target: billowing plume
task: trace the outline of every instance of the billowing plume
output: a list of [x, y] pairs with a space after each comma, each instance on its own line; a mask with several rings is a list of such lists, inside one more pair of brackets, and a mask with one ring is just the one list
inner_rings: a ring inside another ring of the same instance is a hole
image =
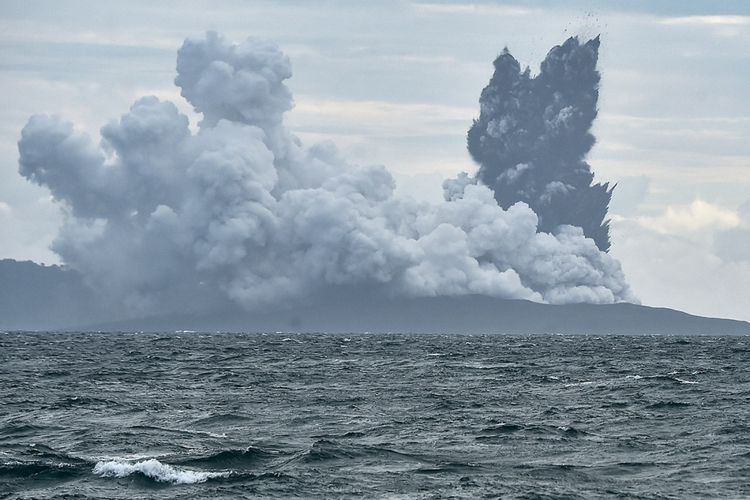
[[522, 72], [518, 61], [506, 50], [494, 61], [495, 72], [480, 98], [481, 112], [468, 133], [468, 150], [480, 167], [476, 176], [482, 183], [492, 188], [499, 204], [505, 209], [518, 202], [525, 202], [538, 214], [540, 231], [553, 232], [561, 225], [576, 225], [604, 251], [609, 250], [609, 221], [605, 220], [612, 191], [608, 184], [592, 184], [593, 174], [589, 165], [584, 159], [596, 140], [589, 130], [597, 114], [598, 87], [600, 76], [596, 68], [599, 43], [598, 37], [582, 44], [575, 38], [570, 38], [563, 44], [552, 49], [543, 61], [538, 75], [531, 77], [528, 67]]
[[148, 96], [136, 101], [127, 114], [103, 127], [99, 145], [57, 117], [33, 116], [25, 127], [19, 144], [21, 175], [46, 187], [66, 206], [67, 219], [53, 248], [68, 265], [82, 272], [92, 286], [140, 312], [215, 306], [228, 298], [249, 309], [290, 303], [328, 287], [346, 285], [405, 296], [480, 294], [556, 303], [633, 301], [617, 261], [604, 253], [576, 227], [564, 226], [555, 235], [537, 232], [538, 216], [523, 202], [502, 209], [489, 189], [466, 178], [449, 182], [450, 201], [432, 205], [394, 196], [394, 179], [382, 166], [353, 166], [341, 159], [332, 144], [320, 144], [307, 148], [283, 126], [283, 114], [292, 107], [292, 97], [284, 82], [292, 75], [289, 60], [272, 44], [251, 39], [237, 46], [210, 32], [204, 39], [187, 40], [178, 52], [176, 85], [203, 118], [196, 134], [174, 104]]

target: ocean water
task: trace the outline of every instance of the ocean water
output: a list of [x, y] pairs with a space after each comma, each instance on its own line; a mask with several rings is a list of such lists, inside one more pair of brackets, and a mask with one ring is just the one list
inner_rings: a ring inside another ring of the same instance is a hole
[[382, 498], [750, 498], [750, 338], [683, 337], [320, 335], [163, 333], [10, 333], [0, 333], [0, 498]]

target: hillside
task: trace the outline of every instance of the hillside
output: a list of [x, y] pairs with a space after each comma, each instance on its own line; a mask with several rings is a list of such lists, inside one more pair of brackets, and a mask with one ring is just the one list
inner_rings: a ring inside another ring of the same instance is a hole
[[484, 296], [390, 298], [377, 293], [343, 287], [311, 298], [301, 305], [252, 313], [233, 307], [208, 314], [182, 314], [126, 319], [108, 311], [76, 272], [57, 266], [43, 266], [28, 262], [1, 260], [0, 269], [0, 330], [66, 330], [77, 329], [101, 331], [179, 331], [316, 332], [349, 333], [363, 332], [532, 334], [536, 333], [591, 334], [750, 335], [750, 322], [700, 317], [673, 310], [624, 303], [608, 305], [577, 304], [553, 305], [517, 300], [505, 300]]

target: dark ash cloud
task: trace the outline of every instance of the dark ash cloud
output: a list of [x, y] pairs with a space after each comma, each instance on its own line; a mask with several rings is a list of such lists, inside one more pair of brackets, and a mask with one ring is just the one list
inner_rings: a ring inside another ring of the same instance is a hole
[[480, 96], [481, 112], [468, 133], [468, 150], [480, 167], [476, 176], [482, 183], [492, 188], [499, 204], [506, 209], [519, 201], [527, 204], [539, 215], [539, 231], [554, 232], [562, 225], [578, 226], [603, 252], [610, 248], [609, 221], [605, 220], [613, 189], [607, 184], [593, 183], [593, 173], [585, 158], [596, 140], [589, 130], [597, 114], [598, 88], [600, 77], [597, 67], [599, 37], [580, 44], [577, 38], [569, 38], [564, 44], [552, 48], [541, 65], [539, 74], [532, 77], [528, 68], [522, 71], [518, 62], [506, 49], [494, 62], [494, 74]]

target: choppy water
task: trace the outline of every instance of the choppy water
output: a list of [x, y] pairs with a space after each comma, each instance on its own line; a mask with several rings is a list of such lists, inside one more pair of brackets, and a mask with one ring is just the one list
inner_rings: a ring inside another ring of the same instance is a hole
[[383, 497], [438, 498], [442, 497], [583, 498], [616, 496], [641, 498], [750, 497], [750, 338], [433, 336], [375, 335], [133, 334], [84, 334], [0, 333], [0, 497], [18, 498]]

